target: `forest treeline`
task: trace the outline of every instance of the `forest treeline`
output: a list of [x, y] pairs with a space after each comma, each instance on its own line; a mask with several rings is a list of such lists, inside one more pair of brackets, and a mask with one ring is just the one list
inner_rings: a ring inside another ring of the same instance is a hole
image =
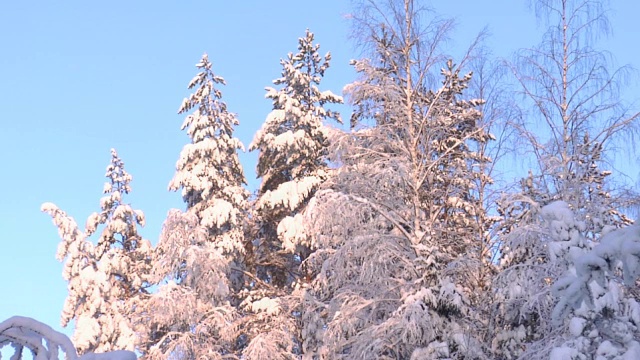
[[[113, 149], [99, 211], [89, 216], [84, 228], [52, 203], [41, 208], [52, 217], [62, 240], [57, 253], [69, 291], [62, 314], [63, 326], [75, 321], [74, 342], [80, 353], [135, 349], [145, 359], [640, 359], [640, 291], [636, 281], [640, 273], [640, 228], [628, 217], [640, 201], [640, 196], [618, 179], [611, 163], [613, 151], [631, 151], [640, 116], [618, 99], [628, 68], [613, 68], [604, 50], [595, 49], [597, 35], [608, 33], [606, 0], [535, 0], [531, 5], [544, 28], [539, 46], [518, 51], [511, 60], [493, 59], [483, 43], [486, 34], [479, 34], [461, 59], [447, 56], [447, 39], [452, 35], [453, 21], [440, 17], [418, 0], [354, 0], [353, 38], [364, 57], [352, 62], [357, 78], [344, 87], [344, 98], [322, 87], [322, 78], [330, 70], [331, 53], [322, 53], [310, 30], [299, 38], [297, 48], [281, 60], [282, 73], [265, 92], [274, 106], [247, 149], [258, 153], [259, 188], [251, 195], [238, 154], [246, 148], [233, 134], [240, 121], [227, 106], [221, 90], [225, 83], [206, 54], [196, 63], [197, 75], [188, 83], [190, 94], [179, 107], [188, 141], [179, 155], [169, 189], [181, 192], [186, 208], [169, 210], [159, 239], [152, 242], [138, 235], [146, 217], [126, 201], [132, 178]], [[513, 184], [500, 173], [513, 159], [532, 168]], [[334, 109], [345, 102], [353, 112], [347, 119]]]

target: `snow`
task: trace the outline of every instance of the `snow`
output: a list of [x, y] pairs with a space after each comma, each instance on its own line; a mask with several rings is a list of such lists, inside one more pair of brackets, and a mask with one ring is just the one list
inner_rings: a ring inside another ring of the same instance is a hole
[[280, 302], [279, 304], [279, 299], [275, 298], [274, 299], [265, 297], [259, 300], [258, 300], [251, 303], [251, 309], [255, 312], [265, 312], [269, 315], [278, 315], [281, 311]]
[[309, 176], [281, 184], [273, 191], [269, 190], [261, 197], [257, 205], [262, 208], [274, 208], [277, 206], [283, 206], [291, 210], [297, 209], [302, 202], [309, 197], [312, 192], [318, 185], [322, 183], [322, 179], [316, 176]]
[[446, 342], [442, 342], [434, 341], [425, 348], [417, 348], [412, 352], [410, 360], [434, 359], [445, 358], [449, 358], [450, 354], [449, 351], [449, 347]]
[[0, 323], [0, 348], [9, 344], [19, 348], [24, 347], [32, 351], [35, 360], [59, 360], [58, 354], [59, 350], [63, 351], [67, 360], [134, 360], [138, 358], [133, 351], [119, 350], [102, 353], [87, 353], [80, 357], [77, 356], [75, 347], [69, 338], [65, 335], [54, 330], [49, 326], [31, 318], [18, 316], [14, 316]]
[[281, 220], [277, 228], [278, 235], [282, 242], [282, 248], [293, 253], [295, 250], [297, 245], [305, 245], [310, 247], [313, 245], [309, 240], [309, 236], [306, 231], [305, 217], [300, 214], [296, 214], [294, 217], [288, 216]]
[[549, 360], [578, 360], [579, 352], [575, 349], [565, 346], [561, 347], [557, 347], [552, 350], [550, 355]]
[[572, 245], [578, 247], [580, 239], [580, 234], [578, 230], [584, 229], [584, 224], [575, 220], [574, 215], [570, 208], [569, 204], [563, 201], [556, 201], [543, 207], [541, 211], [541, 216], [547, 221], [551, 235], [557, 241], [565, 241], [569, 243], [566, 246]]
[[202, 225], [212, 228], [221, 227], [230, 220], [234, 209], [233, 204], [229, 202], [222, 199], [215, 199], [211, 201], [211, 206], [207, 207], [201, 214], [201, 221]]
[[597, 357], [601, 357], [604, 359], [608, 358], [612, 358], [614, 356], [618, 355], [618, 350], [610, 341], [606, 340], [605, 339], [598, 347], [596, 353]]
[[570, 321], [569, 326], [569, 330], [572, 335], [576, 337], [580, 336], [582, 333], [584, 329], [586, 323], [586, 319], [579, 317], [573, 317]]
[[628, 346], [628, 350], [624, 353], [621, 360], [635, 360], [640, 359], [640, 344], [636, 341], [632, 341]]

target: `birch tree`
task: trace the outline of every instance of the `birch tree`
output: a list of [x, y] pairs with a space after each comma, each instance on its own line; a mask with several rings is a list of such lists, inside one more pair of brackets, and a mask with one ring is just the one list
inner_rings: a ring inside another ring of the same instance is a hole
[[[472, 305], [471, 293], [478, 283], [468, 275], [481, 267], [481, 243], [475, 236], [478, 216], [484, 211], [474, 187], [474, 178], [487, 175], [477, 172], [478, 165], [490, 160], [470, 150], [471, 143], [488, 141], [493, 137], [480, 126], [481, 113], [477, 108], [483, 101], [464, 97], [472, 77], [452, 61], [440, 61], [443, 57], [436, 51], [450, 26], [450, 22], [434, 22], [423, 28], [417, 21], [433, 14], [420, 11], [418, 1], [366, 2], [363, 30], [367, 32], [372, 57], [354, 62], [359, 79], [344, 89], [355, 109], [352, 121], [353, 131], [338, 137], [335, 143], [334, 160], [340, 165], [330, 183], [317, 194], [317, 206], [322, 215], [316, 218], [318, 249], [306, 262], [317, 272], [316, 279], [304, 295], [303, 332], [305, 352], [327, 358], [371, 359], [376, 358], [484, 358], [485, 352], [478, 331], [479, 315]], [[440, 85], [433, 88], [437, 65], [441, 66]]]
[[[630, 70], [625, 67], [614, 70], [605, 52], [594, 47], [600, 35], [609, 33], [610, 29], [606, 15], [608, 1], [594, 0], [540, 0], [533, 3], [537, 16], [544, 21], [547, 27], [540, 45], [535, 48], [521, 50], [511, 66], [529, 108], [524, 117], [516, 125], [521, 135], [527, 142], [535, 158], [533, 175], [540, 178], [541, 192], [549, 194], [548, 201], [563, 200], [570, 204], [580, 218], [587, 221], [590, 232], [599, 233], [605, 224], [598, 224], [604, 218], [609, 219], [608, 225], [618, 226], [631, 223], [618, 209], [625, 209], [633, 204], [623, 191], [612, 191], [610, 174], [612, 169], [603, 169], [612, 158], [609, 150], [626, 139], [631, 139], [637, 131], [639, 113], [633, 112], [620, 99], [620, 87]], [[594, 241], [598, 235], [590, 235]]]
[[[550, 286], [568, 271], [573, 271], [580, 254], [586, 254], [609, 231], [632, 223], [623, 211], [637, 202], [619, 183], [614, 186], [611, 169], [606, 169], [612, 158], [611, 149], [625, 139], [633, 138], [637, 128], [639, 114], [631, 111], [620, 99], [619, 90], [628, 71], [627, 67], [611, 71], [612, 66], [605, 52], [595, 48], [599, 35], [608, 33], [610, 29], [606, 15], [606, 1], [580, 0], [541, 0], [533, 3], [536, 14], [547, 27], [539, 47], [520, 51], [511, 67], [520, 87], [527, 108], [515, 126], [533, 156], [534, 169], [521, 182], [519, 193], [506, 195], [501, 201], [502, 227], [502, 272], [497, 278], [498, 292], [511, 293], [496, 304], [504, 316], [495, 316], [500, 324], [495, 327], [513, 335], [504, 335], [502, 342], [512, 349], [505, 352], [503, 356], [547, 357], [556, 340], [571, 333], [564, 325], [559, 328], [551, 323], [551, 312], [556, 301]], [[560, 260], [552, 252], [544, 230], [541, 208], [558, 201], [566, 203], [577, 224], [582, 224], [581, 237]], [[514, 286], [522, 287], [523, 291], [511, 292]]]

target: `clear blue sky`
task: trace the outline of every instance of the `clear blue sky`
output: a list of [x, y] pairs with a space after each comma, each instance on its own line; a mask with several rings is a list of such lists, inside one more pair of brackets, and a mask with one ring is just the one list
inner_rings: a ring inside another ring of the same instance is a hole
[[[323, 51], [331, 51], [334, 59], [322, 87], [340, 93], [344, 85], [354, 79], [348, 60], [357, 56], [348, 38], [349, 24], [344, 15], [350, 11], [347, 0], [303, 1], [286, 0], [202, 1], [77, 1], [34, 1], [0, 1], [0, 151], [3, 168], [0, 179], [0, 273], [3, 279], [0, 288], [0, 321], [14, 315], [33, 317], [60, 330], [59, 316], [66, 293], [66, 284], [61, 277], [62, 265], [55, 260], [58, 234], [49, 217], [39, 211], [41, 203], [50, 201], [69, 213], [83, 226], [89, 214], [98, 210], [105, 170], [110, 159], [109, 148], [116, 148], [133, 178], [133, 191], [128, 201], [145, 212], [148, 222], [142, 234], [155, 243], [166, 212], [173, 207], [183, 208], [179, 195], [166, 190], [180, 151], [189, 138], [179, 129], [183, 118], [175, 113], [183, 98], [188, 95], [187, 84], [195, 73], [195, 65], [203, 52], [207, 52], [217, 74], [224, 77], [229, 85], [221, 89], [230, 110], [238, 114], [241, 124], [236, 133], [247, 146], [269, 112], [271, 103], [264, 98], [264, 87], [280, 74], [279, 59], [296, 50], [297, 40], [307, 28], [314, 32]], [[524, 0], [432, 1], [442, 15], [457, 17], [458, 23], [451, 52], [457, 52], [486, 25], [493, 32], [488, 44], [498, 56], [507, 56], [518, 48], [534, 45], [540, 37], [535, 21]], [[615, 35], [605, 43], [618, 63], [640, 67], [640, 48], [635, 34], [640, 5], [632, 1], [616, 1], [611, 16]], [[244, 154], [242, 159], [251, 188], [255, 188], [255, 154]], [[626, 96], [639, 95], [636, 86]]]

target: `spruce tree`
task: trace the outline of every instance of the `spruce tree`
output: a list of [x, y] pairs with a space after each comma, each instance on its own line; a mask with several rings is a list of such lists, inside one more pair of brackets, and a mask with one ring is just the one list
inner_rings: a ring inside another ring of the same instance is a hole
[[273, 82], [281, 89], [268, 87], [266, 97], [273, 101], [273, 109], [250, 145], [250, 151], [259, 151], [257, 174], [262, 180], [255, 205], [255, 213], [259, 243], [254, 252], [258, 276], [278, 286], [288, 285], [292, 282], [290, 275], [294, 254], [305, 257], [303, 248], [310, 247], [310, 236], [304, 232], [301, 219], [302, 213], [318, 187], [328, 176], [328, 167], [326, 161], [328, 141], [327, 129], [322, 122], [327, 119], [341, 121], [339, 113], [325, 108], [326, 104], [342, 103], [342, 98], [329, 91], [322, 91], [318, 88], [332, 57], [327, 53], [323, 58], [319, 51], [320, 46], [313, 43], [314, 35], [308, 29], [305, 36], [298, 40], [298, 54], [290, 53], [287, 58], [282, 60], [282, 76]]
[[243, 231], [242, 227], [247, 204], [248, 193], [243, 186], [246, 182], [237, 152], [244, 149], [241, 141], [233, 136], [234, 128], [239, 122], [235, 114], [228, 111], [226, 103], [222, 101], [222, 92], [216, 88], [217, 84], [225, 84], [224, 78], [214, 74], [206, 53], [197, 65], [199, 72], [189, 83], [188, 88], [195, 90], [189, 97], [184, 99], [178, 112], [182, 114], [194, 111], [185, 117], [181, 129], [186, 130], [191, 142], [184, 147], [176, 164], [176, 173], [168, 188], [174, 191], [182, 189], [183, 198], [187, 206], [187, 211], [196, 215], [201, 225], [208, 229], [210, 236], [210, 241], [225, 254], [243, 253]]
[[217, 359], [232, 354], [237, 335], [232, 324], [237, 313], [233, 305], [237, 283], [232, 283], [233, 276], [241, 271], [239, 265], [244, 249], [244, 225], [248, 194], [244, 188], [245, 180], [237, 151], [243, 149], [242, 142], [233, 136], [234, 127], [239, 123], [235, 114], [229, 112], [216, 85], [225, 83], [223, 78], [214, 74], [206, 53], [196, 65], [199, 71], [187, 86], [194, 91], [181, 105], [178, 112], [186, 115], [182, 128], [186, 130], [191, 142], [184, 146], [176, 165], [176, 173], [169, 186], [170, 190], [182, 190], [183, 198], [187, 206], [186, 211], [172, 209], [167, 216], [154, 258], [154, 282], [159, 288], [150, 298], [140, 316], [150, 324], [144, 337], [145, 351], [149, 359], [163, 359], [168, 357]]
[[250, 145], [250, 151], [259, 151], [257, 169], [257, 174], [262, 180], [254, 205], [250, 234], [252, 241], [252, 252], [247, 264], [258, 280], [249, 285], [241, 306], [246, 315], [241, 326], [247, 330], [246, 347], [243, 351], [243, 356], [253, 359], [279, 356], [289, 358], [301, 352], [299, 311], [300, 300], [296, 290], [301, 278], [299, 266], [314, 248], [313, 238], [306, 228], [306, 220], [310, 215], [307, 208], [319, 186], [329, 178], [329, 169], [327, 164], [328, 130], [323, 121], [329, 119], [341, 121], [338, 113], [324, 107], [328, 104], [342, 104], [342, 98], [329, 91], [322, 91], [318, 88], [331, 60], [330, 53], [322, 56], [319, 51], [320, 46], [314, 43], [314, 34], [308, 30], [298, 41], [298, 53], [288, 53], [287, 59], [281, 60], [282, 76], [272, 82], [280, 89], [268, 87], [266, 97], [273, 101], [273, 109]]
[[[138, 226], [145, 226], [144, 214], [123, 201], [123, 197], [131, 191], [130, 184], [132, 177], [124, 170], [124, 165], [115, 150], [111, 149], [112, 159], [105, 176], [110, 180], [104, 186], [104, 197], [100, 200], [101, 211], [94, 213], [88, 218], [85, 232], [80, 231], [75, 221], [52, 203], [43, 203], [42, 210], [52, 216], [54, 224], [58, 227], [62, 241], [59, 246], [57, 256], [60, 261], [65, 260], [63, 276], [68, 282], [69, 291], [62, 314], [62, 325], [66, 327], [71, 320], [75, 320], [74, 342], [80, 353], [91, 352], [102, 352], [114, 350], [133, 350], [137, 344], [136, 332], [137, 324], [132, 319], [137, 308], [143, 306], [148, 290], [152, 262], [152, 248], [150, 242], [142, 238], [138, 233]], [[95, 245], [88, 238], [102, 227]]]

